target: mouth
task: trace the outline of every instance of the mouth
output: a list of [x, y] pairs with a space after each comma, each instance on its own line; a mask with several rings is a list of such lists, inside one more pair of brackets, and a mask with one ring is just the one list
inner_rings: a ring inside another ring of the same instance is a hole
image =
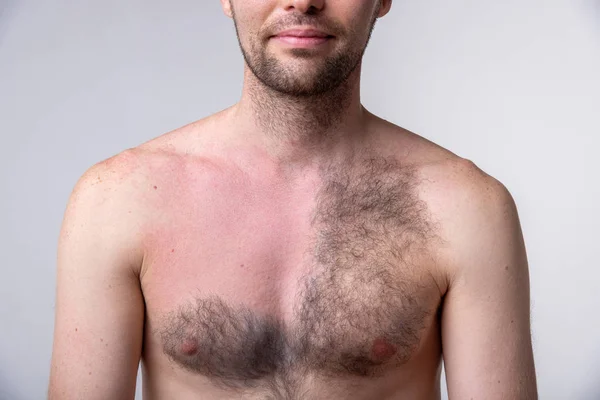
[[283, 31], [270, 38], [282, 44], [295, 47], [308, 48], [320, 46], [331, 41], [335, 37], [319, 30], [311, 29], [293, 29], [291, 30]]
[[334, 37], [314, 37], [306, 36], [302, 37], [296, 36], [277, 36], [271, 38], [280, 43], [297, 47], [301, 47], [308, 48], [317, 46], [322, 45], [330, 41]]

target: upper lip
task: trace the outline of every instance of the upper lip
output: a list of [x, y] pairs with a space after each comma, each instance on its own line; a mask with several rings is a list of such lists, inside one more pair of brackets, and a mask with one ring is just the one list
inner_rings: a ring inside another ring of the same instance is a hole
[[291, 29], [282, 31], [273, 36], [285, 36], [306, 37], [327, 37], [332, 36], [327, 33], [316, 29]]

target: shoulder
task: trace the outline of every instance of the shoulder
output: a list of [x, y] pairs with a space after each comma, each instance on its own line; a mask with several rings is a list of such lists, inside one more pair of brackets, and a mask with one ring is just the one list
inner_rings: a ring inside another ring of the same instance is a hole
[[161, 180], [162, 176], [166, 177], [183, 169], [186, 163], [195, 158], [194, 154], [198, 152], [191, 148], [191, 144], [198, 141], [193, 138], [199, 134], [201, 126], [207, 124], [203, 119], [163, 134], [131, 148], [126, 149], [89, 167], [78, 180], [74, 190], [75, 194], [86, 193], [96, 196], [107, 196], [109, 192], [114, 196], [128, 197], [132, 200], [145, 194], [156, 186], [156, 182]]
[[477, 265], [476, 259], [488, 257], [501, 242], [509, 252], [509, 246], [520, 246], [522, 238], [516, 203], [508, 188], [499, 180], [485, 172], [470, 160], [458, 157], [452, 157], [431, 164], [425, 165], [419, 170], [422, 195], [436, 224], [439, 241], [436, 253], [446, 273], [451, 277], [463, 272], [464, 267]]
[[111, 248], [117, 247], [123, 252], [131, 256], [132, 264], [136, 264], [143, 256], [143, 237], [145, 226], [151, 213], [146, 202], [154, 190], [149, 174], [149, 165], [156, 162], [156, 156], [136, 148], [131, 148], [91, 165], [78, 178], [69, 196], [65, 210], [59, 239], [61, 247], [82, 246], [84, 241]]
[[180, 186], [181, 180], [190, 169], [190, 164], [210, 164], [202, 157], [196, 156], [170, 144], [167, 134], [133, 148], [129, 148], [94, 164], [84, 171], [77, 181], [70, 196], [69, 203], [70, 208], [83, 206], [95, 209], [97, 213], [104, 212], [107, 218], [141, 224], [149, 220], [168, 198], [168, 194]]
[[[451, 156], [421, 165], [418, 169], [424, 188], [429, 195], [431, 200], [443, 201], [446, 205], [454, 207], [467, 206], [469, 211], [474, 212], [495, 204], [499, 201], [504, 202], [512, 199], [509, 191], [505, 185], [497, 179], [484, 171], [471, 160], [455, 156]], [[476, 205], [480, 207], [473, 208]]]
[[113, 214], [120, 209], [135, 207], [140, 214], [156, 205], [152, 199], [158, 197], [165, 199], [165, 192], [174, 188], [175, 183], [193, 167], [194, 171], [203, 171], [217, 164], [205, 149], [210, 147], [210, 136], [203, 133], [209, 130], [217, 114], [165, 133], [139, 145], [122, 151], [89, 167], [78, 179], [71, 196], [71, 201], [91, 202], [97, 205], [107, 203]]
[[131, 148], [96, 163], [87, 168], [77, 181], [71, 195], [71, 201], [76, 201], [80, 202], [91, 201], [100, 204], [110, 199], [121, 198], [125, 198], [142, 188], [146, 180], [146, 171], [148, 168], [148, 160], [151, 158], [146, 151], [135, 148]]
[[419, 135], [385, 121], [380, 123], [380, 142], [385, 144], [380, 150], [385, 153], [391, 152], [400, 164], [408, 166], [410, 170], [415, 172], [419, 193], [434, 216], [449, 223], [453, 221], [463, 223], [465, 218], [481, 218], [487, 213], [495, 213], [514, 203], [511, 195], [506, 186], [496, 178], [487, 173], [471, 160], [461, 157], [447, 149]]
[[482, 232], [491, 232], [495, 229], [513, 229], [518, 220], [514, 199], [506, 186], [496, 178], [486, 172], [471, 160], [461, 157], [447, 149], [419, 135], [389, 123], [380, 121], [381, 142], [387, 144], [381, 148], [386, 153], [391, 151], [401, 164], [408, 166], [415, 179], [415, 184], [419, 197], [426, 206], [436, 239], [435, 245], [439, 252], [446, 251], [459, 251], [461, 247], [472, 248], [473, 240], [486, 238]]
[[65, 212], [63, 224], [63, 236], [72, 230], [82, 231], [81, 229], [94, 232], [109, 231], [113, 233], [119, 230], [129, 230], [135, 223], [134, 219], [140, 214], [136, 200], [144, 189], [145, 181], [144, 172], [144, 158], [137, 149], [128, 149], [94, 164], [87, 168], [78, 179], [70, 194]]

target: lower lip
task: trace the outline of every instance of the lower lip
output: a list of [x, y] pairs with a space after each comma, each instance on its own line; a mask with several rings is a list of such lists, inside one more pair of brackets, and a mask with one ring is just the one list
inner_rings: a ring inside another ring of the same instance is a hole
[[286, 36], [276, 36], [272, 38], [286, 44], [292, 45], [296, 47], [303, 47], [307, 48], [316, 46], [321, 45], [329, 41], [332, 37], [308, 37]]

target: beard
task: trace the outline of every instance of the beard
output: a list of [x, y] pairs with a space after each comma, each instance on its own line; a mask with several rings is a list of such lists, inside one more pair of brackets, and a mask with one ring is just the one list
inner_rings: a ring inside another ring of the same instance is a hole
[[[288, 50], [294, 59], [298, 59], [297, 63], [290, 61], [283, 61], [267, 51], [267, 45], [270, 39], [264, 40], [258, 35], [253, 35], [246, 49], [240, 39], [238, 23], [232, 3], [232, 13], [239, 45], [246, 63], [250, 70], [263, 85], [283, 95], [291, 97], [313, 97], [326, 94], [340, 88], [360, 63], [372, 35], [381, 3], [381, 1], [371, 20], [367, 41], [363, 45], [361, 36], [353, 29], [348, 31], [342, 27], [331, 22], [325, 25], [327, 31], [335, 34], [335, 38], [330, 40], [340, 40], [341, 36], [348, 39], [334, 53], [326, 56], [316, 55], [313, 50], [297, 48]], [[286, 21], [282, 21], [282, 26], [302, 26], [306, 25], [319, 27], [323, 25], [317, 16], [306, 14], [293, 14]]]

